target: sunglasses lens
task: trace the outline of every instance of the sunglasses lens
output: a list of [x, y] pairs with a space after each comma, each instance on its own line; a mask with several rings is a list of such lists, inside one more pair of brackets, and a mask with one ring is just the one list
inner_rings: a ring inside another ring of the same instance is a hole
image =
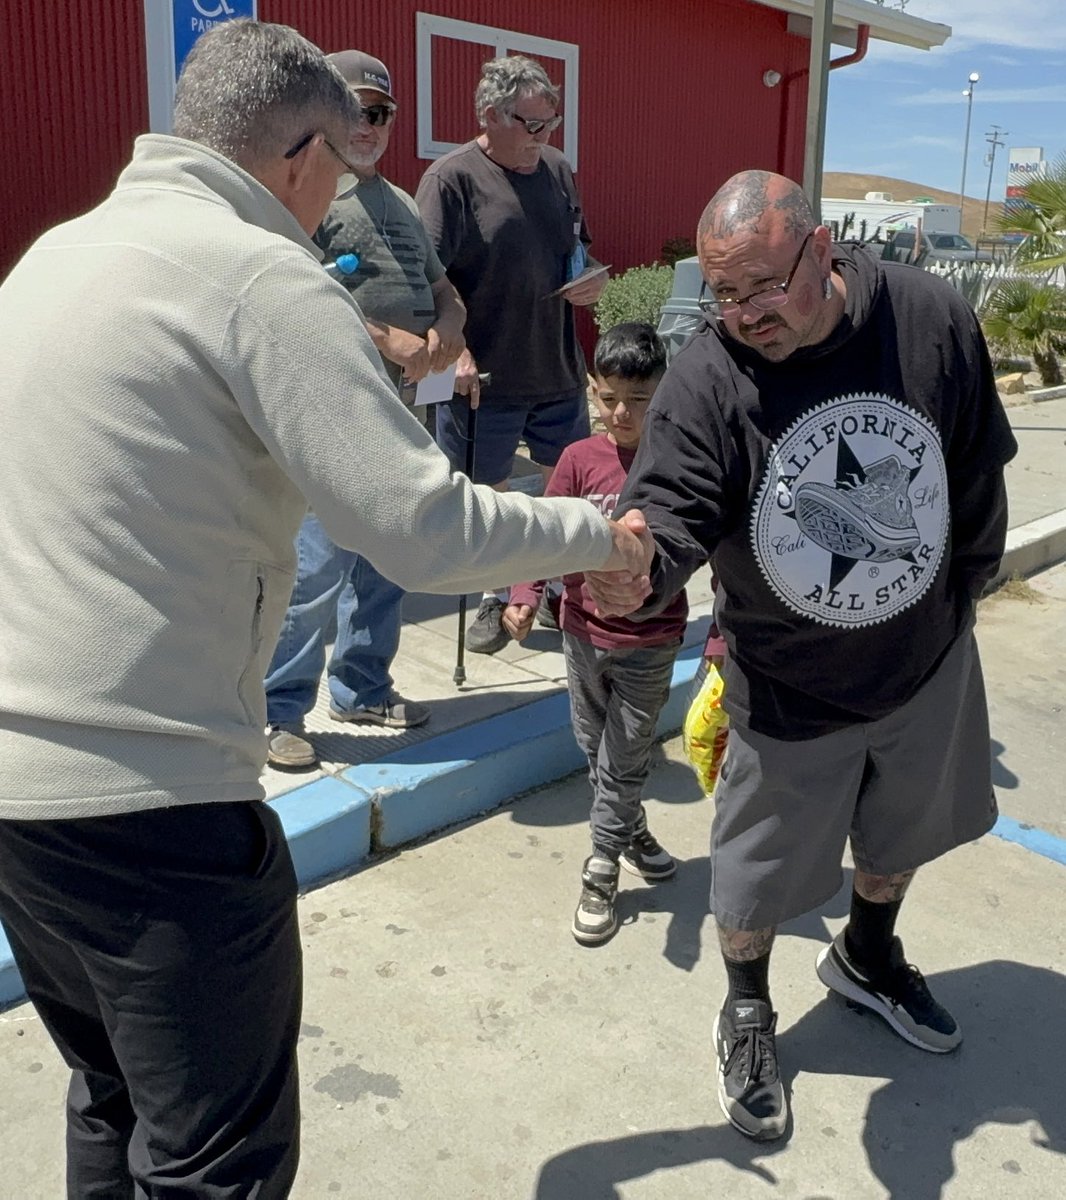
[[371, 126], [379, 127], [387, 124], [391, 119], [394, 111], [390, 106], [381, 104], [368, 106], [364, 110], [364, 114], [366, 119]]

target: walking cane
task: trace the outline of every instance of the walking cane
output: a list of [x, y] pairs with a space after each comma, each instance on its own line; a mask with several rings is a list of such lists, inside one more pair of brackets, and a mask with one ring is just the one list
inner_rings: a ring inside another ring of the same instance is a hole
[[[465, 622], [467, 610], [467, 596], [464, 592], [459, 598], [456, 665], [453, 675], [453, 681], [456, 686], [460, 686], [466, 682], [466, 674], [464, 662], [465, 652]], [[468, 407], [464, 472], [471, 481], [474, 473], [477, 420], [477, 408]], [[491, 382], [491, 373], [485, 373], [478, 376], [480, 387], [487, 387]]]

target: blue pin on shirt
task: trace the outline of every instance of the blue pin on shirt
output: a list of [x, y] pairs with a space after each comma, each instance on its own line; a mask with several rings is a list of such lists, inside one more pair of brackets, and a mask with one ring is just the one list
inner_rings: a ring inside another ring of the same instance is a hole
[[359, 256], [354, 253], [347, 253], [338, 256], [335, 261], [324, 264], [324, 269], [331, 278], [340, 281], [356, 272], [360, 262]]

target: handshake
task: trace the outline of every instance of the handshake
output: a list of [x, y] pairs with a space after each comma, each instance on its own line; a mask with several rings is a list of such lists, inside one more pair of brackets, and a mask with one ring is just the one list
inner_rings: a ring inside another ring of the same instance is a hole
[[[642, 513], [632, 508], [618, 520], [608, 520], [614, 543], [611, 555], [598, 570], [584, 572], [585, 583], [596, 605], [596, 615], [603, 617], [621, 617], [636, 611], [651, 591], [649, 575], [655, 548]], [[515, 640], [522, 641], [533, 626], [534, 610], [527, 605], [507, 605], [501, 617], [503, 627]]]

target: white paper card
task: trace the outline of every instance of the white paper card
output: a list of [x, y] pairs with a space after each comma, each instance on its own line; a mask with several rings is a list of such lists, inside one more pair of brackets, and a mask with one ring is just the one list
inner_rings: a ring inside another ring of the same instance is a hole
[[413, 405], [427, 405], [450, 401], [454, 393], [456, 370], [454, 363], [440, 372], [431, 373], [418, 382]]

